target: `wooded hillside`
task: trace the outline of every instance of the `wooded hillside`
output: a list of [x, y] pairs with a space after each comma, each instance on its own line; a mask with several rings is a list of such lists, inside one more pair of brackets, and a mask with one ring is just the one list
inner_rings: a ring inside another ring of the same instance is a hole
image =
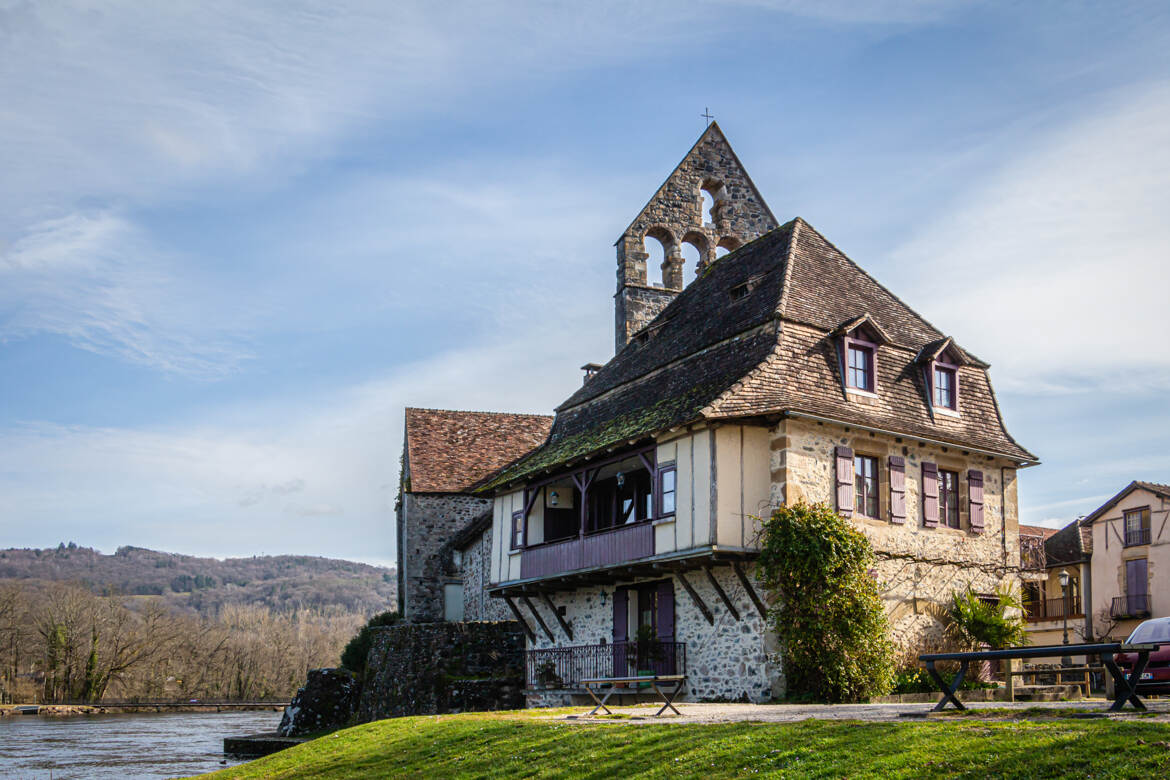
[[354, 562], [307, 556], [262, 556], [217, 560], [131, 547], [120, 547], [112, 556], [70, 543], [47, 549], [0, 549], [0, 580], [32, 580], [79, 583], [99, 595], [159, 596], [170, 606], [214, 617], [225, 604], [262, 606], [276, 612], [291, 612], [303, 609], [324, 610], [335, 608], [367, 616], [393, 608], [396, 603], [396, 576], [394, 570]]

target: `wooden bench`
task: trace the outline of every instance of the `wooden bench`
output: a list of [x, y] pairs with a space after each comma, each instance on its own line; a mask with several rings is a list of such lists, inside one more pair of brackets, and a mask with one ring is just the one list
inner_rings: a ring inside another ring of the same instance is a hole
[[[1128, 701], [1137, 710], [1147, 710], [1136, 692], [1136, 686], [1148, 664], [1150, 653], [1161, 646], [1156, 643], [1128, 644], [1118, 643], [1099, 643], [1095, 644], [1057, 645], [1013, 648], [998, 650], [929, 654], [919, 656], [919, 660], [924, 662], [927, 671], [939, 687], [942, 697], [932, 711], [941, 711], [951, 702], [960, 710], [967, 709], [955, 695], [962, 683], [970, 662], [995, 660], [1060, 657], [1075, 655], [1100, 655], [1103, 665], [1115, 682], [1115, 698], [1109, 709], [1115, 711], [1121, 710]], [[949, 683], [944, 680], [935, 667], [937, 661], [956, 661], [960, 663], [959, 671]], [[1119, 652], [1136, 654], [1138, 658], [1128, 676], [1120, 670], [1113, 657]]]
[[[637, 676], [583, 679], [580, 683], [597, 705], [585, 717], [592, 716], [600, 709], [604, 709], [606, 714], [613, 714], [606, 705], [609, 698], [620, 689], [649, 684], [665, 704], [655, 713], [655, 717], [661, 716], [668, 708], [678, 715], [682, 715], [673, 704], [673, 700], [683, 688], [686, 675], [649, 675], [647, 676]], [[596, 693], [604, 690], [604, 695], [600, 700]], [[659, 685], [672, 686], [664, 691]]]

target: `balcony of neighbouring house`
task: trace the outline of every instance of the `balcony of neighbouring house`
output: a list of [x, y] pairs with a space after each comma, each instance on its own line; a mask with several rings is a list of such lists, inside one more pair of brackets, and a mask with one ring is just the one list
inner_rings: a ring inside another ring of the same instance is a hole
[[584, 535], [525, 548], [521, 558], [521, 579], [529, 579], [551, 576], [582, 569], [604, 568], [652, 556], [654, 552], [654, 539], [653, 526], [649, 523], [642, 522], [614, 528], [606, 528], [588, 533]]
[[[1024, 603], [1024, 609], [1026, 617], [1029, 622], [1036, 622], [1048, 620], [1060, 620], [1065, 617], [1066, 609], [1066, 600], [1061, 598], [1053, 599], [1033, 599]], [[1079, 597], [1069, 598], [1067, 618], [1084, 618], [1083, 610]]]
[[1125, 530], [1125, 536], [1124, 543], [1126, 547], [1142, 545], [1148, 545], [1150, 542], [1151, 534], [1149, 528], [1130, 528]]
[[1150, 599], [1149, 594], [1134, 594], [1112, 598], [1111, 616], [1115, 618], [1144, 618], [1150, 616]]
[[581, 680], [619, 677], [686, 674], [686, 642], [660, 641], [648, 642], [633, 641], [537, 649], [526, 651], [526, 682], [529, 688], [560, 689], [579, 689]]

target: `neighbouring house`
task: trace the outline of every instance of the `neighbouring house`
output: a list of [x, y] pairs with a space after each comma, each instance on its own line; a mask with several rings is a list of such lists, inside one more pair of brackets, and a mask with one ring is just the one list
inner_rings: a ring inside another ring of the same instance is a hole
[[[1060, 529], [1020, 525], [1021, 558], [1024, 570], [1022, 595], [1028, 630], [1032, 645], [1054, 645], [1063, 643], [1067, 625], [1069, 643], [1080, 643], [1093, 638], [1091, 622], [1083, 607], [1091, 601], [1091, 579], [1089, 567], [1092, 539], [1088, 529], [1075, 521]], [[1067, 585], [1061, 585], [1062, 572], [1067, 578]]]
[[[826, 502], [851, 519], [872, 541], [894, 641], [906, 657], [943, 642], [942, 612], [953, 591], [970, 586], [986, 594], [1005, 582], [1019, 588], [1021, 563], [1017, 507], [1017, 470], [1038, 460], [1007, 433], [984, 363], [923, 318], [799, 217], [779, 224], [716, 124], [711, 125], [617, 241], [616, 355], [603, 366], [588, 365], [584, 385], [558, 406], [547, 440], [479, 483], [475, 495], [491, 502], [487, 593], [505, 604], [527, 632], [529, 704], [571, 701], [583, 677], [621, 675], [649, 669], [687, 674], [686, 698], [767, 700], [784, 691], [781, 653], [765, 622], [765, 599], [754, 577], [761, 517], [785, 502]], [[646, 245], [662, 244], [662, 284], [648, 280]], [[418, 461], [412, 456], [405, 495], [421, 491]], [[466, 497], [468, 480], [452, 480], [444, 494]], [[417, 546], [406, 529], [407, 566]], [[686, 268], [686, 250], [700, 259]]]
[[1087, 615], [1097, 636], [1123, 639], [1145, 618], [1170, 616], [1170, 529], [1167, 524], [1170, 513], [1170, 485], [1135, 480], [1079, 523], [1091, 536], [1090, 587], [1086, 601], [1090, 608]]
[[396, 506], [398, 570], [398, 610], [410, 622], [510, 619], [505, 606], [484, 599], [481, 572], [485, 571], [485, 550], [490, 548], [491, 523], [484, 521], [485, 512], [490, 516], [492, 501], [472, 492], [476, 483], [540, 444], [546, 437], [553, 418], [540, 415], [406, 408], [400, 490]]

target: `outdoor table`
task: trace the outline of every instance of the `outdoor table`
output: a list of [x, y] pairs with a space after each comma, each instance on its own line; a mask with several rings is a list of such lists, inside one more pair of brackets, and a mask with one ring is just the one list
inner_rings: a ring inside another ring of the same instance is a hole
[[[593, 716], [599, 709], [604, 709], [606, 714], [612, 714], [606, 704], [611, 695], [618, 690], [620, 686], [649, 683], [664, 703], [654, 716], [661, 716], [668, 708], [678, 715], [682, 715], [672, 704], [673, 700], [683, 688], [686, 675], [649, 675], [647, 676], [638, 676], [584, 679], [579, 681], [597, 705], [585, 717]], [[607, 687], [602, 699], [597, 698], [597, 692]], [[670, 687], [665, 690], [660, 687], [660, 683]]]
[[[1057, 657], [1075, 655], [1100, 655], [1103, 665], [1115, 681], [1115, 697], [1109, 711], [1120, 711], [1128, 701], [1137, 710], [1147, 710], [1135, 691], [1149, 660], [1149, 655], [1161, 646], [1157, 643], [1126, 644], [1122, 643], [1098, 643], [1090, 644], [1056, 645], [1012, 648], [997, 650], [928, 654], [920, 655], [919, 660], [925, 662], [927, 672], [941, 689], [942, 697], [932, 711], [941, 711], [951, 702], [960, 710], [967, 709], [955, 695], [962, 682], [971, 661]], [[946, 682], [935, 667], [936, 661], [960, 661], [959, 671], [950, 683]], [[1138, 657], [1129, 675], [1121, 671], [1113, 657], [1119, 653], [1136, 653]]]

